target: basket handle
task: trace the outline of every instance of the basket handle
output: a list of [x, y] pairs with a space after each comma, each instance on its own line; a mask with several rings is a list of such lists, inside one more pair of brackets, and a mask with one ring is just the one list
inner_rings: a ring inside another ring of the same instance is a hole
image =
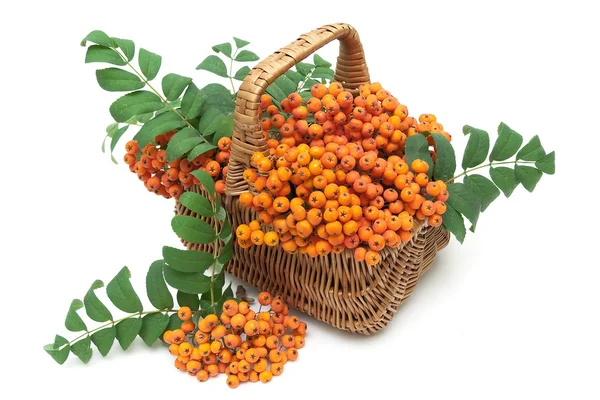
[[352, 26], [342, 23], [338, 23], [324, 26], [301, 36], [297, 40], [263, 60], [252, 69], [241, 84], [237, 95], [234, 116], [234, 123], [231, 153], [227, 175], [226, 186], [226, 196], [237, 196], [248, 189], [248, 185], [242, 178], [243, 172], [250, 164], [250, 156], [257, 151], [266, 151], [267, 143], [259, 126], [259, 119], [258, 112], [261, 95], [265, 93], [266, 88], [289, 69], [322, 47], [335, 39], [341, 41], [334, 79], [343, 84], [345, 89], [355, 94], [359, 86], [370, 81], [369, 73], [366, 63], [363, 49], [358, 33]]

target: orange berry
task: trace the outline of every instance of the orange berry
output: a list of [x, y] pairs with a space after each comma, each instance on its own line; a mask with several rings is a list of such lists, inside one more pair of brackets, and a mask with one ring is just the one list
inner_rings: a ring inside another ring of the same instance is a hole
[[365, 248], [361, 247], [357, 247], [354, 252], [354, 258], [358, 261], [360, 262], [365, 260], [365, 257], [367, 252]]
[[240, 383], [240, 381], [237, 375], [229, 375], [226, 381], [226, 383], [230, 388], [234, 389], [238, 387]]
[[181, 326], [181, 328], [186, 334], [193, 331], [195, 328], [195, 326], [193, 322], [188, 320], [189, 321], [185, 321]]
[[182, 307], [178, 310], [178, 316], [182, 321], [186, 321], [190, 319], [192, 316], [192, 312], [190, 308], [186, 306]]
[[258, 334], [259, 332], [259, 325], [258, 321], [254, 320], [250, 320], [248, 321], [247, 321], [244, 327], [244, 330], [247, 336], [253, 336]]
[[424, 161], [420, 159], [416, 159], [412, 162], [411, 166], [411, 170], [416, 173], [427, 173], [429, 169], [429, 165]]
[[139, 147], [137, 141], [133, 140], [126, 142], [125, 148], [127, 153], [130, 154], [134, 155], [139, 151]]
[[246, 240], [250, 240], [252, 231], [249, 226], [245, 224], [240, 224], [236, 229], [236, 235], [239, 239]]
[[273, 375], [272, 374], [270, 371], [264, 370], [266, 371], [262, 371], [259, 375], [259, 378], [262, 383], [267, 383], [271, 381]]
[[414, 179], [417, 184], [421, 187], [426, 187], [429, 182], [428, 176], [424, 173], [418, 173]]
[[378, 264], [380, 260], [380, 256], [379, 253], [373, 250], [370, 250], [366, 252], [365, 256], [365, 260], [368, 265], [374, 265]]
[[231, 299], [224, 302], [223, 305], [222, 310], [223, 308], [223, 313], [230, 317], [232, 317], [237, 314], [239, 309], [238, 304], [235, 300]]
[[246, 317], [242, 314], [238, 313], [233, 316], [232, 316], [230, 324], [233, 329], [243, 329], [246, 323]]
[[402, 190], [401, 194], [401, 198], [404, 202], [408, 203], [411, 202], [415, 199], [416, 195], [412, 189], [408, 187], [407, 187], [403, 189]]
[[438, 227], [442, 224], [443, 220], [442, 216], [437, 214], [432, 214], [434, 215], [429, 216], [428, 221], [429, 226]]
[[430, 196], [435, 197], [440, 194], [441, 190], [441, 189], [440, 185], [436, 182], [428, 182], [426, 186], [426, 193]]
[[264, 292], [259, 293], [258, 298], [259, 305], [260, 304], [264, 306], [270, 305], [270, 304], [273, 299], [273, 298], [270, 293], [266, 292], [262, 291]]
[[447, 208], [445, 203], [440, 201], [437, 201], [433, 204], [435, 204], [436, 210], [436, 214], [441, 215], [443, 215], [446, 211]]
[[279, 242], [279, 234], [273, 231], [271, 231], [264, 234], [264, 241], [267, 246], [272, 246], [270, 247], [276, 246]]

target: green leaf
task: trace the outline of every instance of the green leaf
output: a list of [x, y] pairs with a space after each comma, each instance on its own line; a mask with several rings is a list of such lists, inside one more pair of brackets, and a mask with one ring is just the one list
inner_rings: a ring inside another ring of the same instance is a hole
[[293, 70], [287, 70], [284, 75], [289, 79], [296, 84], [296, 86], [305, 79], [305, 76], [304, 76], [298, 72]]
[[85, 324], [76, 311], [84, 307], [84, 305], [82, 301], [78, 299], [74, 299], [71, 304], [65, 320], [65, 327], [70, 331], [75, 332], [84, 331], [87, 329]]
[[226, 219], [227, 215], [225, 210], [223, 207], [219, 207], [216, 214], [215, 215], [219, 220], [223, 221]]
[[533, 167], [520, 165], [516, 165], [515, 170], [515, 174], [518, 180], [528, 192], [533, 192], [537, 184], [542, 176], [542, 172], [538, 169]]
[[141, 90], [124, 95], [110, 105], [110, 112], [115, 121], [120, 122], [124, 122], [135, 115], [147, 113], [162, 109], [164, 105], [159, 97], [151, 92]]
[[104, 283], [100, 280], [96, 280], [92, 285], [84, 297], [84, 303], [86, 312], [89, 317], [93, 320], [97, 322], [102, 322], [111, 321], [113, 317], [111, 313], [108, 309], [97, 297], [94, 292], [97, 289], [104, 287]]
[[234, 37], [233, 38], [237, 48], [239, 49], [244, 47], [251, 43], [245, 40]]
[[193, 160], [200, 155], [205, 153], [210, 150], [215, 149], [218, 147], [207, 142], [202, 142], [193, 148], [188, 154], [188, 160], [191, 161]]
[[157, 260], [151, 264], [151, 265], [146, 276], [146, 290], [148, 298], [151, 304], [158, 309], [171, 309], [174, 305], [172, 296], [167, 286], [163, 276], [164, 260]]
[[540, 160], [536, 161], [535, 166], [544, 173], [549, 174], [551, 175], [555, 173], [555, 153], [553, 150], [552, 152], [548, 154], [542, 158]]
[[219, 140], [224, 137], [232, 138], [234, 123], [233, 114], [228, 115], [224, 115], [220, 122], [212, 139], [212, 144], [217, 145]]
[[495, 167], [497, 168], [490, 167], [490, 176], [492, 180], [495, 184], [504, 194], [508, 198], [512, 194], [514, 190], [519, 184], [519, 182], [513, 169], [504, 167]]
[[[166, 328], [165, 330], [173, 330], [181, 328], [182, 323], [183, 321], [179, 318], [177, 313], [174, 313], [170, 315], [169, 319], [169, 323]], [[179, 299], [179, 294], [180, 292], [178, 290], [178, 297]], [[192, 308], [191, 305], [190, 308]]]
[[287, 94], [278, 86], [276, 82], [274, 82], [268, 86], [266, 90], [266, 93], [270, 95], [274, 99], [276, 103], [280, 103], [281, 101], [287, 97]]
[[538, 135], [535, 135], [517, 154], [517, 160], [533, 161], [537, 161], [546, 155], [545, 151], [542, 146]]
[[[193, 294], [187, 293], [181, 291], [177, 291], [177, 302], [180, 307], [187, 306], [193, 311], [197, 311], [199, 309], [200, 301], [197, 294]], [[180, 323], [181, 325], [181, 320]]]
[[167, 246], [163, 246], [163, 253], [164, 261], [172, 268], [177, 271], [187, 273], [203, 272], [213, 264], [214, 259], [212, 254], [207, 252], [194, 250], [182, 250]]
[[206, 95], [202, 94], [196, 85], [192, 82], [188, 87], [183, 97], [181, 107], [181, 112], [186, 118], [191, 119], [198, 117], [200, 114], [203, 106], [206, 102], [207, 98]]
[[429, 145], [425, 136], [420, 134], [418, 135], [411, 136], [406, 139], [405, 149], [406, 161], [410, 168], [413, 161], [417, 159], [420, 159], [426, 162], [429, 166], [428, 176], [431, 177], [433, 170], [433, 164], [429, 150]]
[[200, 182], [200, 183], [208, 193], [211, 198], [215, 195], [215, 190], [214, 181], [212, 177], [205, 171], [199, 170], [195, 170], [197, 171], [192, 171], [191, 174], [197, 178]]
[[246, 50], [243, 50], [239, 52], [239, 54], [235, 57], [235, 61], [242, 62], [250, 62], [259, 60], [259, 56], [254, 53], [250, 51]]
[[226, 301], [234, 298], [234, 296], [231, 284], [231, 282], [226, 289], [223, 291], [222, 297], [223, 298], [221, 299]]
[[437, 154], [436, 162], [434, 166], [433, 175], [435, 179], [446, 181], [453, 177], [456, 169], [456, 159], [454, 149], [444, 135], [436, 133], [432, 133], [432, 136], [435, 142]]
[[313, 60], [316, 66], [319, 67], [323, 67], [328, 68], [332, 66], [333, 65], [329, 62], [323, 59], [322, 57], [315, 53], [313, 57]]
[[233, 248], [231, 244], [232, 243], [227, 243], [227, 244], [223, 246], [221, 250], [221, 254], [219, 255], [218, 260], [220, 263], [224, 265], [228, 263], [233, 257]]
[[219, 57], [215, 55], [209, 55], [195, 68], [198, 70], [205, 70], [213, 73], [219, 76], [227, 78], [228, 77], [227, 68], [223, 60]]
[[296, 91], [297, 89], [297, 84], [295, 83], [286, 76], [284, 75], [283, 75], [276, 79], [275, 83], [282, 91], [288, 95]]
[[115, 65], [122, 66], [126, 65], [126, 61], [122, 59], [120, 55], [113, 50], [107, 47], [98, 45], [92, 45], [87, 49], [85, 59], [85, 63], [103, 62]]
[[205, 276], [203, 272], [197, 273], [183, 273], [175, 270], [167, 265], [166, 264], [164, 271], [166, 281], [172, 287], [187, 293], [197, 294], [202, 293], [210, 289], [210, 277]]
[[195, 213], [201, 215], [205, 217], [213, 217], [215, 214], [211, 202], [205, 197], [197, 193], [191, 192], [186, 192], [181, 195], [179, 201], [180, 203]]
[[475, 174], [465, 176], [464, 180], [464, 184], [479, 198], [481, 206], [481, 212], [485, 211], [490, 204], [500, 195], [500, 191], [498, 189], [490, 180], [485, 177], [481, 175]]
[[203, 135], [208, 136], [216, 132], [216, 131], [222, 122], [226, 117], [225, 115], [215, 108], [209, 108], [202, 116], [199, 126], [199, 130]]
[[298, 72], [305, 76], [306, 76], [313, 71], [312, 70], [316, 67], [313, 65], [308, 63], [298, 62], [295, 67]]
[[503, 161], [513, 156], [519, 149], [523, 141], [523, 137], [505, 124], [501, 122], [498, 128], [498, 133], [499, 135], [490, 154], [489, 159], [491, 161]]
[[143, 311], [142, 303], [132, 287], [130, 280], [131, 276], [129, 269], [127, 267], [123, 267], [120, 271], [108, 284], [106, 288], [107, 294], [109, 298], [116, 307], [125, 312], [132, 313]]
[[[189, 216], [178, 215], [173, 217], [171, 223], [172, 228], [179, 237], [185, 241], [197, 244], [205, 244], [210, 243], [215, 240], [215, 233], [213, 228], [206, 222], [197, 218]], [[165, 277], [166, 279], [166, 272]]]
[[100, 353], [103, 357], [107, 355], [112, 347], [117, 333], [117, 327], [113, 326], [98, 331], [91, 335], [91, 339], [94, 344], [98, 349]]
[[216, 52], [217, 53], [222, 53], [228, 57], [229, 58], [231, 58], [232, 52], [232, 47], [230, 43], [226, 42], [226, 43], [219, 44], [212, 47], [212, 50]]
[[134, 58], [135, 52], [135, 45], [133, 41], [128, 39], [114, 38], [113, 36], [112, 40], [114, 41], [118, 48], [120, 48], [126, 57], [128, 61], [130, 61]]
[[472, 224], [476, 225], [481, 209], [481, 205], [477, 196], [469, 187], [462, 183], [451, 183], [453, 184], [448, 184], [447, 189], [449, 193], [449, 199], [445, 202], [454, 209], [466, 217]]
[[107, 126], [106, 131], [106, 135], [102, 143], [102, 145], [101, 149], [103, 153], [105, 153], [105, 149], [106, 139], [109, 138], [113, 139], [111, 138], [115, 135], [114, 134], [118, 129], [119, 124], [115, 122]]
[[87, 364], [92, 356], [91, 341], [89, 337], [85, 337], [87, 338], [82, 339], [75, 343], [71, 347], [71, 352], [77, 356], [83, 363]]
[[119, 322], [116, 326], [116, 336], [122, 349], [127, 350], [136, 337], [140, 331], [142, 326], [142, 318], [129, 318]]
[[115, 131], [111, 139], [111, 146], [110, 144], [111, 155], [123, 134], [128, 130], [129, 126], [130, 125], [125, 125]]
[[464, 224], [464, 220], [461, 214], [454, 209], [450, 206], [447, 206], [447, 209], [443, 216], [443, 220], [442, 224], [448, 231], [452, 233], [461, 244], [463, 243], [466, 235], [466, 229]]
[[192, 79], [191, 78], [172, 73], [168, 73], [162, 80], [162, 89], [165, 96], [168, 101], [173, 101], [179, 98], [179, 97], [190, 83], [191, 83]]
[[81, 42], [81, 46], [86, 46], [88, 41], [100, 45], [107, 47], [114, 47], [115, 43], [107, 34], [102, 31], [98, 30], [94, 30], [87, 35]]
[[220, 235], [219, 233], [219, 238], [226, 244], [230, 243], [230, 241], [232, 237], [232, 228], [230, 223], [227, 219], [223, 221], [223, 225], [221, 231]]
[[170, 141], [167, 147], [166, 152], [167, 161], [171, 162], [181, 157], [196, 146], [204, 141], [199, 131], [193, 128], [185, 127], [175, 134]]
[[137, 75], [118, 68], [110, 67], [112, 68], [100, 69], [96, 71], [96, 76], [99, 86], [104, 90], [113, 92], [122, 91], [130, 91], [139, 89], [144, 87], [145, 85], [139, 78]]
[[465, 134], [469, 134], [467, 145], [463, 156], [462, 165], [463, 169], [471, 168], [479, 165], [484, 162], [487, 157], [489, 151], [490, 143], [489, 135], [486, 131], [478, 129], [466, 125], [462, 128]]
[[138, 140], [138, 145], [142, 148], [148, 143], [152, 142], [156, 136], [185, 126], [187, 124], [178, 115], [172, 112], [166, 112], [156, 116], [149, 121], [145, 123], [134, 137], [134, 140]]
[[152, 345], [162, 334], [165, 330], [169, 323], [169, 318], [167, 315], [160, 313], [152, 313], [148, 314], [142, 318], [142, 326], [139, 332], [139, 335], [148, 346], [152, 346]]
[[234, 97], [229, 90], [221, 84], [214, 83], [207, 85], [200, 90], [201, 93], [206, 96], [207, 99], [206, 104], [202, 111], [207, 110], [211, 108], [216, 108], [221, 112], [226, 114], [234, 111], [235, 105]]
[[233, 77], [235, 79], [240, 81], [244, 80], [247, 75], [251, 70], [248, 66], [243, 66], [237, 71]]
[[153, 112], [143, 114], [137, 115], [136, 114], [135, 118], [137, 121], [143, 124], [147, 123], [149, 121], [153, 118], [155, 113]]
[[60, 365], [64, 364], [68, 357], [70, 352], [70, 347], [68, 343], [68, 340], [61, 336], [57, 335], [56, 334], [54, 343], [50, 344], [44, 346], [44, 350]]
[[312, 73], [311, 78], [315, 78], [322, 79], [332, 80], [334, 76], [334, 72], [331, 69], [317, 66]]
[[162, 61], [162, 57], [145, 49], [141, 48], [139, 52], [138, 61], [141, 71], [148, 81], [153, 80], [157, 75], [160, 69]]

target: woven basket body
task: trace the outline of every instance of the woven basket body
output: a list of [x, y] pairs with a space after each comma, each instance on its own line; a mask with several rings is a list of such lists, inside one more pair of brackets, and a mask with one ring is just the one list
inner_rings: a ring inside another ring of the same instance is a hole
[[[432, 264], [437, 251], [446, 246], [449, 239], [448, 233], [442, 229], [416, 224], [412, 240], [395, 249], [384, 249], [381, 261], [376, 267], [354, 260], [352, 250], [312, 259], [306, 255], [288, 254], [281, 247], [253, 246], [244, 250], [233, 241], [234, 257], [226, 268], [230, 273], [260, 289], [283, 295], [288, 303], [299, 310], [340, 329], [363, 334], [371, 334], [384, 327], [391, 319], [400, 304], [410, 296], [420, 277]], [[370, 81], [363, 50], [357, 32], [348, 24], [335, 24], [324, 26], [301, 37], [261, 62], [250, 72], [241, 85], [236, 100], [231, 155], [226, 184], [226, 207], [233, 229], [256, 218], [255, 212], [240, 204], [238, 198], [239, 194], [246, 191], [256, 192], [242, 178], [243, 171], [250, 166], [250, 156], [257, 151], [266, 151], [268, 146], [259, 126], [258, 110], [261, 96], [272, 82], [300, 61], [335, 39], [340, 40], [340, 50], [336, 66], [335, 80], [342, 83], [346, 90], [355, 93], [359, 85]], [[176, 209], [177, 214], [197, 216], [178, 202]], [[188, 190], [201, 193], [201, 188], [195, 185]], [[205, 246], [186, 244], [193, 249], [204, 249]]]

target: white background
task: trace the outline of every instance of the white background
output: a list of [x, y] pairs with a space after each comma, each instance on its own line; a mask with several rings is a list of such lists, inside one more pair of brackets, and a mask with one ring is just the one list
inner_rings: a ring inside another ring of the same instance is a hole
[[[94, 78], [95, 65], [85, 65], [80, 40], [92, 29], [101, 29], [113, 36], [135, 39], [136, 44], [164, 56], [161, 76], [169, 71], [191, 76], [200, 84], [209, 83], [214, 77], [194, 69], [216, 44], [237, 36], [253, 42], [249, 48], [263, 57], [322, 24], [341, 21], [353, 24], [360, 32], [373, 80], [381, 81], [415, 115], [433, 112], [453, 136], [458, 152], [467, 144], [460, 130], [464, 123], [493, 132], [501, 120], [528, 138], [538, 133], [547, 151], [557, 151], [557, 174], [543, 177], [533, 195], [519, 187], [510, 199], [499, 198], [481, 218], [476, 235], [469, 234], [464, 246], [453, 240], [385, 331], [367, 338], [341, 332], [310, 318], [307, 345], [297, 362], [287, 365], [285, 374], [268, 385], [241, 385], [242, 396], [307, 398], [506, 399], [556, 398], [599, 399], [599, 264], [597, 254], [598, 195], [597, 168], [599, 91], [598, 14], [583, 2], [403, 2], [362, 2], [348, 6], [338, 2], [196, 2], [106, 1], [99, 2], [21, 1], [4, 4], [1, 18], [2, 60], [0, 64], [3, 160], [2, 195], [2, 346], [2, 391], [14, 389], [20, 398], [61, 395], [63, 399], [228, 395], [223, 376], [204, 384], [174, 370], [171, 356], [158, 344], [149, 350], [139, 339], [126, 354], [116, 346], [105, 360], [97, 352], [86, 367], [73, 356], [61, 367], [41, 350], [58, 333], [73, 338], [62, 326], [71, 299], [81, 298], [95, 278], [108, 282], [124, 264], [132, 269], [134, 284], [142, 294], [148, 265], [161, 256], [162, 245], [179, 243], [169, 227], [173, 203], [148, 193], [124, 164], [115, 165], [99, 150], [105, 127], [112, 121], [107, 107], [118, 95], [100, 90]], [[319, 53], [333, 61], [338, 47], [334, 43]]]

